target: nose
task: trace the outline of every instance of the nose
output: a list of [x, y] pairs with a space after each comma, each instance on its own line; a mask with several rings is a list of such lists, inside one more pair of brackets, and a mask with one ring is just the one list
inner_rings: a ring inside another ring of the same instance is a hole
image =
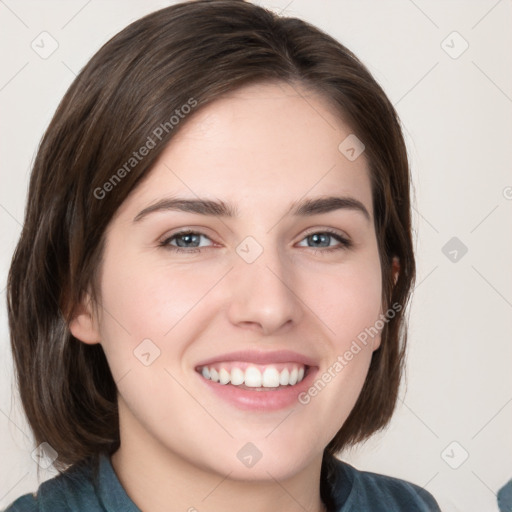
[[233, 269], [229, 276], [230, 295], [228, 312], [230, 321], [235, 325], [259, 331], [263, 335], [272, 335], [299, 322], [303, 312], [302, 305], [297, 287], [297, 282], [293, 277], [293, 268], [289, 265], [285, 265], [276, 249], [265, 248], [260, 256], [253, 263], [248, 263], [242, 258], [238, 258]]

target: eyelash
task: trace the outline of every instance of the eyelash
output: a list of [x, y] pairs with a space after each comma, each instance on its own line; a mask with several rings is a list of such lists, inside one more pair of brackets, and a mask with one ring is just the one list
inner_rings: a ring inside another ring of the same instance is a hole
[[[301, 241], [315, 234], [327, 234], [338, 241], [341, 244], [331, 247], [322, 248], [308, 247], [316, 254], [321, 254], [330, 253], [344, 249], [348, 249], [352, 247], [352, 242], [341, 235], [338, 232], [328, 229], [307, 233]], [[179, 253], [199, 253], [203, 250], [208, 248], [181, 248], [176, 246], [170, 245], [170, 241], [185, 235], [199, 235], [210, 239], [208, 236], [200, 232], [189, 230], [185, 230], [178, 232], [160, 242], [159, 247]]]

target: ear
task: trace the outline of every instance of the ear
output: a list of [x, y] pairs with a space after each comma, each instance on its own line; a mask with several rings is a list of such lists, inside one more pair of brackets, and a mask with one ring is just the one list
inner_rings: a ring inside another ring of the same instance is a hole
[[398, 257], [394, 256], [392, 260], [392, 272], [393, 276], [394, 284], [397, 282], [400, 270], [400, 261]]
[[101, 339], [97, 321], [92, 306], [92, 300], [89, 294], [86, 294], [83, 302], [77, 305], [74, 310], [72, 319], [68, 326], [72, 335], [79, 340], [87, 344], [95, 344], [100, 343]]
[[[394, 256], [392, 260], [392, 272], [394, 284], [396, 284], [396, 283], [398, 279], [400, 268], [400, 264], [398, 256]], [[378, 349], [380, 347], [381, 343], [381, 334], [379, 331], [379, 333], [372, 341], [372, 350], [374, 351]], [[380, 313], [384, 314], [382, 311]]]

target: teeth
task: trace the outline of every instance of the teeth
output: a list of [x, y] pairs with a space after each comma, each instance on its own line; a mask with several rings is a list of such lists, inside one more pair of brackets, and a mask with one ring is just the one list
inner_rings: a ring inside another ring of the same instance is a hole
[[279, 372], [274, 367], [269, 367], [264, 370], [262, 378], [262, 383], [263, 387], [278, 387], [280, 379], [279, 378]]
[[289, 383], [289, 370], [286, 368], [280, 373], [279, 382], [282, 385], [288, 385]]
[[204, 378], [224, 385], [229, 384], [237, 386], [244, 384], [246, 387], [255, 388], [263, 387], [270, 388], [276, 388], [280, 386], [294, 385], [303, 380], [305, 373], [305, 369], [304, 365], [291, 364], [287, 367], [284, 367], [280, 372], [276, 367], [271, 365], [264, 367], [263, 373], [257, 366], [249, 365], [244, 370], [237, 366], [232, 366], [230, 371], [223, 366], [218, 370], [213, 367], [209, 367], [205, 366], [201, 368], [201, 373]]
[[262, 377], [261, 373], [257, 368], [253, 367], [248, 367], [245, 372], [245, 385], [248, 387], [262, 387]]
[[235, 385], [239, 385], [243, 384], [245, 379], [245, 375], [243, 371], [239, 368], [235, 367], [231, 370], [231, 384]]
[[231, 381], [230, 380], [231, 377], [229, 372], [223, 368], [222, 368], [219, 373], [219, 378], [220, 384], [227, 384]]

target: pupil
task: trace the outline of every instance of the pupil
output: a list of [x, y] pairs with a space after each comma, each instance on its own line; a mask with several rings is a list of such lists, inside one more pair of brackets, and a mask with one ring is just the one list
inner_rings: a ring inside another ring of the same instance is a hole
[[[190, 233], [188, 234], [184, 234], [180, 235], [177, 239], [177, 245], [180, 247], [189, 247], [189, 243], [193, 241], [197, 244], [199, 241], [199, 235]], [[194, 243], [193, 247], [198, 247]]]
[[310, 237], [313, 241], [315, 243], [323, 241], [321, 240], [322, 238], [324, 242], [327, 242], [327, 246], [329, 245], [328, 240], [328, 239], [330, 235], [324, 234], [313, 234], [315, 235], [311, 235]]

